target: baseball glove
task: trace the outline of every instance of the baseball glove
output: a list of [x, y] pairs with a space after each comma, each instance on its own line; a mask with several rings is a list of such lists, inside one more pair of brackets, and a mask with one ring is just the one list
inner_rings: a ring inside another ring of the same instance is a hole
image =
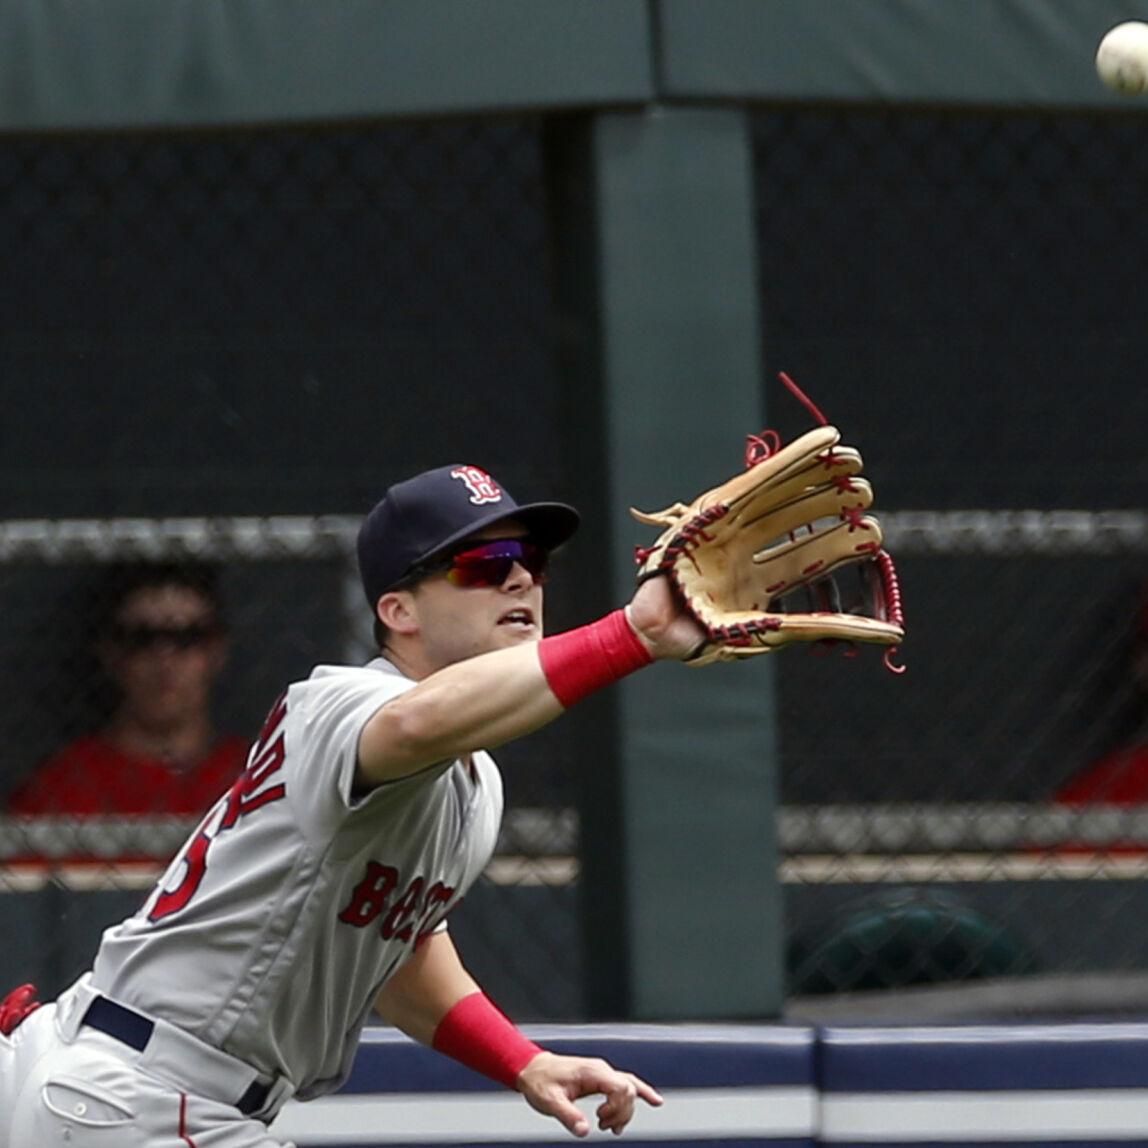
[[[868, 643], [886, 646], [885, 665], [899, 673], [891, 658], [905, 635], [900, 593], [892, 558], [882, 549], [883, 534], [877, 519], [865, 513], [873, 501], [872, 487], [860, 474], [863, 462], [857, 450], [840, 444], [840, 434], [786, 376], [783, 380], [824, 424], [782, 447], [775, 431], [748, 438], [745, 470], [687, 504], [677, 503], [655, 514], [630, 509], [637, 521], [663, 529], [653, 546], [638, 549], [639, 581], [665, 573], [673, 580], [687, 609], [705, 629], [707, 637], [687, 662], [697, 666], [766, 653], [794, 643]], [[853, 574], [858, 584], [849, 591], [843, 587], [845, 573]]]

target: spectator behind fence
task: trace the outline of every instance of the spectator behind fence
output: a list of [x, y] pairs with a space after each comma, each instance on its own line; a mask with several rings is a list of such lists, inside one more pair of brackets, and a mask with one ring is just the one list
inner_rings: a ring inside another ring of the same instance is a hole
[[41, 765], [8, 799], [8, 812], [23, 815], [199, 815], [233, 782], [244, 766], [248, 744], [240, 737], [218, 735], [211, 714], [211, 691], [227, 659], [228, 637], [214, 571], [203, 566], [139, 564], [114, 568], [101, 592], [95, 624], [96, 655], [117, 696], [108, 722], [97, 731], [73, 741]]
[[1133, 805], [1148, 803], [1148, 589], [1148, 585], [1140, 591], [1137, 609], [1111, 680], [1102, 680], [1098, 686], [1104, 701], [1088, 710], [1103, 714], [1111, 736], [1108, 748], [1099, 754], [1092, 763], [1061, 786], [1055, 794], [1055, 801], [1075, 805], [1098, 804]]

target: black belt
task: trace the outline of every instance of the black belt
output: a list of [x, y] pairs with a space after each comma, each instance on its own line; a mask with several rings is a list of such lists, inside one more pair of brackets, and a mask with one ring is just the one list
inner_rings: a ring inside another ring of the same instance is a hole
[[[146, 1048], [155, 1027], [154, 1022], [146, 1017], [107, 998], [98, 996], [92, 1000], [80, 1024], [94, 1028], [141, 1052]], [[235, 1104], [241, 1113], [250, 1116], [260, 1111], [265, 1105], [271, 1090], [271, 1085], [254, 1081]]]

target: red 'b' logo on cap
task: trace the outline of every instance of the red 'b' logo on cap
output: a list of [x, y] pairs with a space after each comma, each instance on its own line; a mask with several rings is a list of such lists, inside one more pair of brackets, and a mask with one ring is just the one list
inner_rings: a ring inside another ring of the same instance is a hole
[[465, 485], [470, 493], [469, 501], [476, 505], [500, 502], [503, 496], [501, 490], [489, 474], [479, 468], [472, 466], [466, 466], [453, 469], [450, 473], [452, 478], [460, 479]]

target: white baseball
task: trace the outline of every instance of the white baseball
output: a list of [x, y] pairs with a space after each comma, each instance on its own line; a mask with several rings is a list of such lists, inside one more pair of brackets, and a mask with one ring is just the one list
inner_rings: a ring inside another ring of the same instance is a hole
[[1101, 40], [1096, 55], [1096, 68], [1100, 77], [1109, 88], [1124, 95], [1138, 95], [1148, 89], [1148, 23], [1137, 21], [1127, 21], [1113, 27]]

